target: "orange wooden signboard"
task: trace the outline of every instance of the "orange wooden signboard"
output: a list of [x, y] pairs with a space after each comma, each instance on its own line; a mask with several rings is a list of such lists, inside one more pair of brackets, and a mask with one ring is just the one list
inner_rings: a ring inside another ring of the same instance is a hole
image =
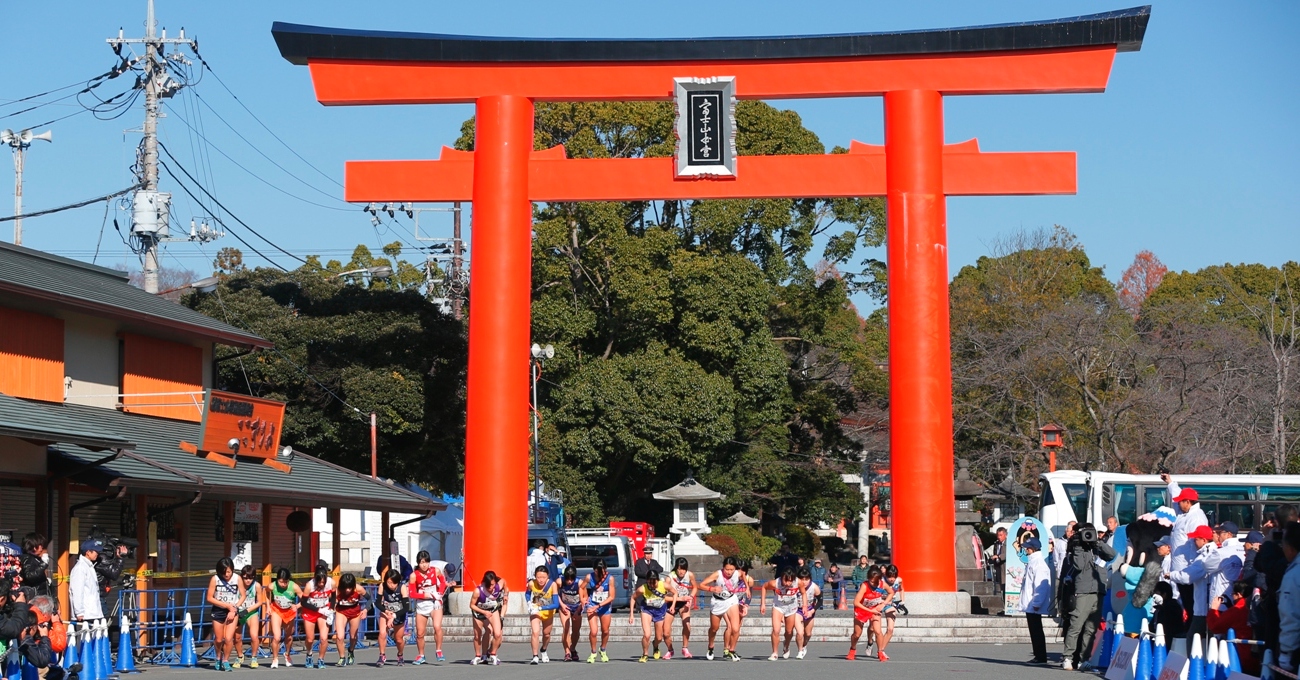
[[[278, 452], [285, 408], [285, 403], [215, 390], [208, 390], [205, 396], [205, 406], [198, 449], [202, 451], [255, 458], [274, 459]], [[237, 442], [237, 446], [232, 446], [232, 442]]]

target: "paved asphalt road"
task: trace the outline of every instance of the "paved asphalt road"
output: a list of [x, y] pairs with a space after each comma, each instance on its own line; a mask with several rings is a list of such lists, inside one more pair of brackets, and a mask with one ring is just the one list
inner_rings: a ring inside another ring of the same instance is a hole
[[[883, 664], [871, 658], [850, 662], [843, 659], [847, 643], [813, 643], [806, 659], [769, 662], [770, 646], [762, 643], [742, 643], [739, 650], [745, 658], [742, 662], [704, 661], [705, 646], [691, 647], [696, 659], [651, 660], [646, 664], [635, 663], [640, 653], [640, 643], [612, 643], [609, 664], [567, 663], [553, 659], [549, 664], [534, 667], [528, 664], [531, 654], [527, 644], [506, 644], [502, 650], [500, 667], [469, 666], [472, 648], [467, 642], [445, 645], [446, 662], [411, 667], [413, 648], [404, 667], [394, 667], [390, 649], [389, 666], [374, 668], [377, 652], [374, 648], [357, 651], [356, 665], [347, 668], [305, 669], [300, 666], [270, 670], [266, 660], [258, 670], [238, 669], [223, 676], [232, 680], [256, 675], [266, 680], [327, 680], [331, 677], [409, 680], [445, 676], [449, 670], [458, 677], [511, 678], [619, 680], [787, 680], [793, 675], [806, 678], [873, 677], [908, 680], [924, 680], [941, 677], [999, 680], [1052, 677], [1065, 679], [1074, 675], [1024, 663], [1030, 656], [1029, 645], [900, 644], [889, 647], [890, 661]], [[197, 669], [176, 669], [141, 666], [147, 677], [185, 680], [219, 677], [206, 662]], [[553, 643], [552, 649], [562, 660], [562, 651]], [[327, 661], [332, 664], [338, 658], [331, 652]], [[295, 655], [294, 662], [300, 665], [304, 657]], [[589, 650], [584, 640], [578, 650]]]

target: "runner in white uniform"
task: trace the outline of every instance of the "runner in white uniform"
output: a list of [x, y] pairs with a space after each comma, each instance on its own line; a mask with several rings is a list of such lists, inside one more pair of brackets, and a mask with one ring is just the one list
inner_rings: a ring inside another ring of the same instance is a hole
[[797, 626], [800, 634], [800, 645], [797, 658], [802, 660], [806, 656], [808, 644], [812, 636], [815, 618], [817, 611], [817, 602], [821, 592], [820, 587], [812, 581], [811, 570], [805, 567], [800, 570], [798, 575], [805, 592], [806, 603], [804, 607], [798, 610], [797, 616], [798, 620]]
[[667, 573], [666, 580], [669, 587], [674, 589], [677, 599], [667, 612], [667, 627], [669, 635], [669, 654], [671, 654], [671, 631], [674, 618], [680, 618], [682, 622], [682, 657], [688, 659], [693, 657], [688, 648], [691, 629], [691, 613], [698, 593], [699, 585], [693, 573], [689, 571], [689, 562], [684, 558], [676, 558], [673, 571]]
[[708, 638], [708, 650], [706, 658], [712, 660], [715, 639], [721, 623], [725, 620], [727, 627], [723, 639], [724, 659], [739, 661], [739, 656], [734, 653], [740, 630], [740, 594], [745, 588], [744, 576], [739, 572], [737, 559], [728, 556], [724, 561], [722, 569], [710, 575], [699, 584], [700, 588], [709, 591], [713, 597]]
[[796, 613], [808, 606], [808, 602], [805, 589], [793, 569], [787, 568], [778, 578], [764, 583], [760, 588], [760, 614], [765, 613], [767, 591], [772, 591], [774, 595], [774, 604], [771, 622], [772, 626], [772, 653], [768, 660], [773, 661], [778, 660], [778, 644], [784, 627], [784, 643], [783, 658], [789, 659], [791, 639], [797, 637], [799, 648], [803, 647], [801, 628], [796, 626]]

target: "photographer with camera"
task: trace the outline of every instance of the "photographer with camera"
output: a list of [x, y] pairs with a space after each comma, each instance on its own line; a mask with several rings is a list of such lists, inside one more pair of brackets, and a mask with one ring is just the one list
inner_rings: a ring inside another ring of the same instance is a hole
[[1109, 545], [1100, 540], [1096, 528], [1089, 523], [1077, 524], [1067, 543], [1057, 592], [1058, 608], [1066, 622], [1062, 668], [1069, 671], [1088, 659], [1088, 652], [1092, 647], [1101, 611], [1101, 598], [1106, 590], [1105, 564], [1114, 559], [1118, 553]]

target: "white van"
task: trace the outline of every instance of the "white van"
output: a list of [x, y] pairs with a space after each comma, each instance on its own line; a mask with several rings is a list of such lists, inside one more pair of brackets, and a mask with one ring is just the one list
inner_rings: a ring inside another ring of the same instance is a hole
[[593, 565], [603, 560], [609, 574], [613, 577], [615, 591], [613, 599], [613, 609], [619, 609], [630, 606], [630, 595], [634, 582], [632, 545], [629, 539], [608, 528], [566, 529], [569, 559], [577, 570], [579, 578], [584, 578], [593, 571]]

